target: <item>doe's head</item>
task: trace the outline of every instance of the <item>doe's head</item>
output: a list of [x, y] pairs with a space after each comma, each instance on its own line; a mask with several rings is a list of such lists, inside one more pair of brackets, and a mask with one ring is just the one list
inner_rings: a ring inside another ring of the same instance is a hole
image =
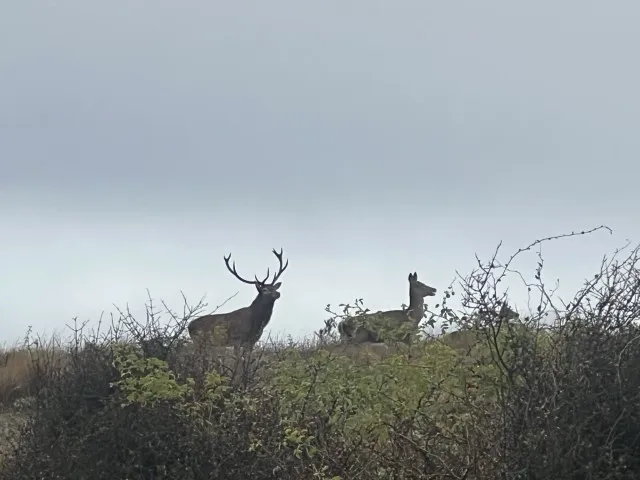
[[408, 279], [410, 284], [410, 288], [413, 293], [422, 297], [435, 296], [437, 292], [436, 288], [427, 285], [418, 280], [418, 277], [416, 272], [410, 273]]

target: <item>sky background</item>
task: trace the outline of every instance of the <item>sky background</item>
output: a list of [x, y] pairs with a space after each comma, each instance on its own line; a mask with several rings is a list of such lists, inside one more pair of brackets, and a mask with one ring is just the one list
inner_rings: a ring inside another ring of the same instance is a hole
[[[251, 277], [276, 263], [270, 249], [282, 247], [290, 262], [270, 326], [271, 334], [303, 335], [323, 326], [324, 306], [362, 297], [373, 310], [396, 308], [408, 300], [408, 272], [442, 291], [453, 280], [456, 269], [466, 274], [474, 267], [474, 254], [487, 259], [501, 240], [506, 255], [536, 238], [606, 224], [615, 231], [559, 241], [544, 247], [548, 278], [560, 278], [560, 293], [569, 298], [584, 278], [594, 274], [602, 256], [628, 240], [639, 241], [640, 65], [634, 60], [640, 40], [640, 3], [629, 1], [592, 2], [430, 1], [223, 2], [219, 1], [19, 1], [0, 3], [0, 341], [10, 342], [24, 335], [28, 325], [46, 333], [62, 328], [73, 317], [95, 320], [115, 304], [141, 312], [147, 293], [180, 309], [180, 290], [194, 302], [204, 295], [213, 307], [239, 290], [226, 307], [236, 309], [250, 303], [256, 290], [233, 279], [224, 267], [223, 256], [231, 251], [241, 274]], [[536, 257], [531, 254], [516, 265], [532, 276]], [[514, 290], [520, 310], [526, 297]]]

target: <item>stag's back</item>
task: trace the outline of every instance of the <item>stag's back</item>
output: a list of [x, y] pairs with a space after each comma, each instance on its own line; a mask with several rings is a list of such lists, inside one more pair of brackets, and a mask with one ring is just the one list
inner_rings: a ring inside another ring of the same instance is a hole
[[252, 332], [251, 311], [250, 307], [245, 307], [228, 313], [207, 315], [197, 318], [190, 322], [187, 328], [190, 336], [193, 342], [205, 342], [210, 345], [216, 346], [237, 345], [243, 344], [251, 341], [253, 336], [258, 333], [258, 339], [262, 332], [256, 332]]

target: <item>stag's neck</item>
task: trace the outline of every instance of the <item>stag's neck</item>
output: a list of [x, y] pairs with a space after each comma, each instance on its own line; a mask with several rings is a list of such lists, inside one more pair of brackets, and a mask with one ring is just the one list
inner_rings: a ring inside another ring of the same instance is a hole
[[275, 299], [266, 297], [259, 294], [254, 300], [251, 305], [252, 319], [255, 324], [259, 324], [263, 326], [269, 322], [272, 315], [275, 302]]

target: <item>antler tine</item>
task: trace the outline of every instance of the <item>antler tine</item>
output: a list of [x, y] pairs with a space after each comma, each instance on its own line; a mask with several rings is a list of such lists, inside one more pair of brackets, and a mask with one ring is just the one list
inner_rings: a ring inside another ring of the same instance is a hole
[[234, 260], [232, 266], [228, 265], [231, 258], [231, 252], [228, 256], [224, 256], [224, 260], [227, 267], [230, 272], [239, 280], [245, 283], [255, 285], [256, 283], [257, 282], [247, 280], [243, 278], [237, 273], [235, 261]]
[[270, 271], [268, 267], [267, 274], [264, 280], [261, 280], [263, 281], [258, 280], [257, 275], [255, 275], [255, 280], [261, 284], [264, 285], [267, 281], [270, 275]]
[[289, 262], [288, 258], [283, 268], [283, 258], [282, 260], [283, 253], [283, 249], [281, 246], [281, 251], [278, 253], [275, 249], [275, 248], [272, 250], [273, 254], [277, 257], [279, 264], [279, 269], [277, 273], [275, 275], [271, 283], [271, 285], [275, 284], [275, 283], [282, 274], [286, 269], [288, 266]]

